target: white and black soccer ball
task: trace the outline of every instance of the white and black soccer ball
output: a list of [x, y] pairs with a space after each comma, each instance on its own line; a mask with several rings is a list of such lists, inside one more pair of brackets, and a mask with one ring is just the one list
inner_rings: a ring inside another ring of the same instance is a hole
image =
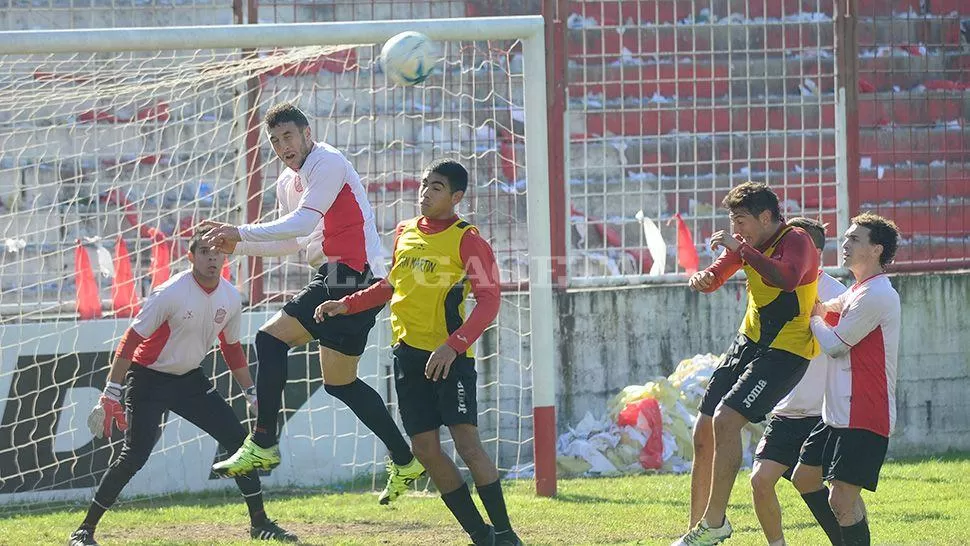
[[426, 80], [433, 70], [436, 59], [435, 49], [431, 40], [424, 34], [412, 31], [407, 31], [394, 36], [387, 41], [382, 48], [380, 57], [381, 65], [388, 79], [393, 83], [404, 86], [410, 86], [418, 84]]

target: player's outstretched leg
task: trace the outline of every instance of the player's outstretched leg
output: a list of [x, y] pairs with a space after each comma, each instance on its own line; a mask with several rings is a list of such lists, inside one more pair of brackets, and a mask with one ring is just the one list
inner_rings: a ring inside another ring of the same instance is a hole
[[400, 430], [388, 411], [385, 402], [379, 393], [357, 376], [359, 356], [348, 355], [327, 347], [321, 346], [319, 351], [322, 370], [326, 391], [349, 407], [363, 424], [376, 435], [387, 448], [390, 456], [388, 466], [388, 483], [379, 498], [380, 504], [388, 504], [406, 492], [414, 481], [425, 475], [425, 468], [412, 454], [411, 449]]
[[[282, 393], [287, 377], [287, 356], [290, 345], [269, 332], [261, 329], [256, 336], [255, 342], [258, 362], [257, 379], [256, 383], [259, 408], [256, 425], [252, 435], [245, 440], [243, 444], [229, 459], [213, 465], [212, 470], [221, 476], [232, 477], [250, 474], [258, 469], [269, 470], [279, 465], [281, 460], [277, 440], [277, 421], [282, 401]], [[292, 318], [280, 313], [263, 328], [277, 330], [279, 323], [296, 322]], [[303, 335], [309, 340], [309, 335], [300, 327]]]

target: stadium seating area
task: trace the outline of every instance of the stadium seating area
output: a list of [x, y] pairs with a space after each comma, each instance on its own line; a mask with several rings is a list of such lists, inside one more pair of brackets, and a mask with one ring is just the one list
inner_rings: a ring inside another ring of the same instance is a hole
[[[836, 206], [835, 49], [832, 0], [594, 0], [562, 2], [569, 14], [566, 25], [568, 100], [565, 130], [568, 134], [566, 181], [570, 203], [574, 277], [643, 272], [650, 264], [637, 211], [656, 219], [669, 243], [675, 232], [665, 221], [678, 212], [692, 229], [697, 246], [725, 221], [713, 212], [727, 188], [746, 179], [767, 180], [780, 189], [789, 210], [821, 216], [834, 224]], [[67, 251], [79, 237], [119, 232], [125, 212], [102, 197], [129, 178], [155, 180], [131, 194], [157, 210], [155, 227], [171, 235], [213, 211], [224, 210], [233, 196], [234, 162], [206, 160], [211, 150], [230, 155], [232, 101], [215, 96], [212, 105], [165, 96], [118, 110], [91, 104], [82, 115], [58, 121], [57, 112], [0, 110], [0, 238], [26, 241], [27, 249], [0, 255], [0, 279], [4, 292], [19, 290], [25, 300], [70, 300], [74, 253]], [[900, 262], [970, 260], [970, 3], [959, 0], [858, 0], [859, 206], [894, 217], [905, 234]], [[522, 141], [496, 132], [466, 135], [458, 123], [428, 122], [440, 114], [476, 126], [473, 109], [448, 98], [452, 90], [473, 98], [487, 91], [445, 71], [431, 84], [440, 85], [438, 93], [399, 92], [390, 103], [376, 103], [354, 94], [370, 85], [342, 71], [347, 64], [371, 62], [365, 53], [329, 56], [306, 70], [283, 71], [264, 79], [265, 89], [300, 88], [302, 104], [318, 117], [316, 135], [349, 151], [381, 208], [380, 229], [389, 236], [397, 221], [414, 213], [413, 189], [424, 148], [473, 139], [476, 150], [492, 158], [478, 161], [477, 179], [496, 182], [508, 191], [487, 191], [473, 203], [478, 222], [488, 227], [515, 225], [525, 218], [525, 201], [511, 189], [521, 182]], [[235, 16], [226, 2], [144, 0], [124, 5], [94, 0], [89, 8], [61, 0], [39, 0], [0, 11], [0, 28], [7, 30], [231, 23]], [[328, 4], [262, 2], [260, 22], [289, 22], [504, 14], [501, 3], [397, 0], [354, 3], [337, 0]], [[516, 280], [525, 229], [493, 229], [506, 280]], [[515, 110], [505, 110], [499, 124], [521, 135]], [[175, 141], [194, 143], [180, 154], [165, 153]], [[521, 85], [513, 79], [508, 98], [521, 97]], [[534, 1], [517, 7], [516, 12], [539, 10]], [[147, 264], [149, 252], [143, 244], [138, 259]], [[51, 74], [41, 71], [33, 75], [40, 82]], [[424, 116], [400, 116], [401, 108]]]

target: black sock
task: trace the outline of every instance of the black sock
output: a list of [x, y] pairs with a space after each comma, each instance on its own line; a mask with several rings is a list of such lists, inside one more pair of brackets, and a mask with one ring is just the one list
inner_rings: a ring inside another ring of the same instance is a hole
[[387, 448], [394, 463], [398, 465], [407, 465], [414, 459], [410, 448], [386, 407], [383, 399], [372, 387], [358, 378], [352, 383], [345, 385], [325, 385], [325, 390], [336, 398], [342, 401], [353, 411], [360, 421], [380, 439]]
[[256, 526], [265, 522], [266, 517], [261, 489], [261, 484], [257, 473], [235, 477], [235, 481], [245, 500], [252, 525]]
[[848, 526], [841, 526], [841, 532], [844, 546], [870, 546], [871, 540], [867, 519], [864, 517], [862, 520], [855, 524]]
[[837, 520], [829, 504], [829, 489], [823, 486], [822, 488], [814, 492], [801, 495], [804, 501], [823, 530], [829, 539], [833, 546], [840, 546], [843, 544], [841, 531]]
[[486, 525], [473, 501], [467, 484], [462, 484], [459, 488], [449, 493], [440, 495], [442, 499], [466, 533], [470, 535], [481, 532], [486, 529]]
[[90, 505], [84, 520], [80, 526], [80, 528], [88, 528], [93, 532], [107, 509], [108, 508], [103, 507], [95, 500]]
[[263, 331], [259, 331], [255, 338], [255, 343], [258, 363], [256, 384], [258, 405], [259, 409], [256, 424], [253, 433], [253, 440], [258, 446], [266, 448], [277, 444], [277, 421], [282, 402], [282, 396], [287, 378], [288, 352], [290, 347], [286, 343]]
[[494, 482], [483, 486], [477, 486], [477, 491], [496, 533], [500, 533], [512, 530], [504, 499], [500, 479]]

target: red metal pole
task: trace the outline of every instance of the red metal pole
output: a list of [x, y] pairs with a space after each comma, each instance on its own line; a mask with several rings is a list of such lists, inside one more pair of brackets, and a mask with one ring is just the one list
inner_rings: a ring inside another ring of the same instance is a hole
[[858, 19], [858, 9], [857, 0], [839, 0], [836, 22], [836, 52], [838, 67], [838, 80], [836, 88], [845, 95], [836, 99], [844, 100], [845, 116], [845, 143], [846, 147], [848, 203], [844, 204], [848, 209], [850, 218], [859, 212], [859, 173], [860, 163], [859, 140], [858, 89], [858, 47], [856, 35]]
[[566, 187], [568, 176], [565, 160], [565, 146], [566, 78], [566, 50], [565, 43], [566, 35], [565, 18], [568, 14], [566, 0], [543, 0], [542, 13], [545, 19], [545, 27], [547, 51], [546, 56], [548, 124], [548, 164], [550, 186], [549, 199], [551, 228], [552, 276], [554, 287], [565, 289], [568, 284], [567, 259], [567, 218]]

